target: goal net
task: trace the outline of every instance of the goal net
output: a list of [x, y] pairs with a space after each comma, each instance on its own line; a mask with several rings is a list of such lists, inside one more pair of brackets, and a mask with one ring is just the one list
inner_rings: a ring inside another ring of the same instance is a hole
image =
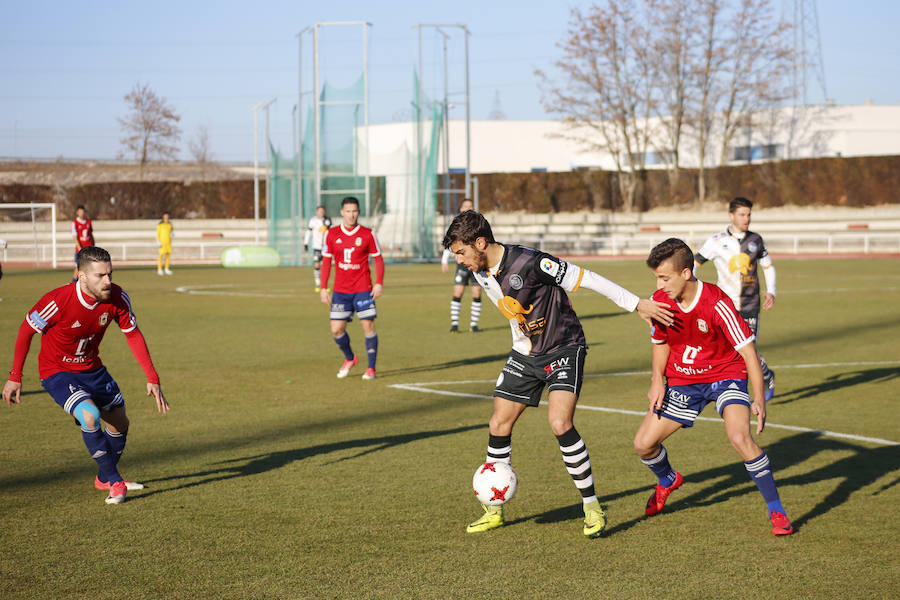
[[48, 266], [57, 267], [57, 240], [56, 203], [0, 203], [0, 238], [6, 242], [6, 248], [0, 249], [1, 262], [32, 263], [36, 266]]

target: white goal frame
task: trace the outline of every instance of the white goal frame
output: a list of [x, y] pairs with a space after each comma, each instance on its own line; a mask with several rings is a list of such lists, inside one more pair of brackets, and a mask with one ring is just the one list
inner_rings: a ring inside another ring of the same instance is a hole
[[0, 210], [8, 208], [11, 209], [28, 209], [32, 210], [32, 226], [34, 231], [34, 208], [49, 208], [51, 212], [51, 254], [52, 266], [54, 269], [58, 267], [57, 256], [57, 214], [56, 203], [0, 203]]

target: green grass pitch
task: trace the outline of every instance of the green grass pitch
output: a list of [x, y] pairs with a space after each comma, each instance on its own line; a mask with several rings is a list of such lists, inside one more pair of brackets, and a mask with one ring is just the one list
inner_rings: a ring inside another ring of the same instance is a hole
[[[757, 439], [771, 457], [782, 499], [799, 532], [788, 538], [773, 538], [763, 502], [718, 423], [705, 420], [667, 442], [672, 462], [686, 480], [660, 515], [644, 519], [643, 508], [654, 480], [630, 447], [640, 416], [585, 408], [645, 410], [650, 348], [646, 324], [589, 290], [571, 295], [590, 344], [577, 424], [590, 450], [598, 494], [609, 516], [609, 531], [596, 540], [582, 538], [580, 499], [563, 465], [543, 407], [524, 412], [513, 437], [513, 461], [519, 476], [518, 496], [508, 505], [508, 526], [477, 536], [464, 531], [480, 510], [470, 489], [471, 475], [484, 457], [492, 387], [510, 346], [508, 326], [494, 307], [484, 306], [481, 334], [447, 334], [451, 280], [437, 265], [387, 266], [385, 296], [378, 301], [379, 360], [377, 380], [361, 381], [362, 364], [345, 381], [334, 378], [342, 358], [329, 333], [327, 309], [313, 291], [311, 269], [228, 270], [210, 267], [178, 267], [173, 277], [158, 277], [153, 268], [117, 268], [114, 279], [129, 292], [173, 410], [158, 416], [122, 334], [112, 328], [100, 353], [124, 392], [132, 427], [120, 470], [149, 487], [110, 507], [92, 486], [95, 471], [74, 425], [41, 389], [37, 377], [37, 337], [27, 362], [22, 405], [0, 409], [0, 597], [36, 599], [283, 598], [895, 598], [900, 596], [900, 469], [900, 423], [900, 270], [896, 259], [832, 260], [777, 260], [779, 296], [774, 310], [762, 314], [761, 349], [777, 373], [777, 396], [769, 406], [769, 428]], [[9, 368], [16, 332], [25, 312], [42, 293], [67, 281], [67, 270], [8, 270], [0, 285], [0, 367]], [[647, 297], [655, 282], [641, 261], [605, 261], [585, 265]], [[356, 321], [348, 327], [356, 353], [365, 354], [361, 329]], [[468, 293], [463, 304], [463, 330], [468, 318]]]

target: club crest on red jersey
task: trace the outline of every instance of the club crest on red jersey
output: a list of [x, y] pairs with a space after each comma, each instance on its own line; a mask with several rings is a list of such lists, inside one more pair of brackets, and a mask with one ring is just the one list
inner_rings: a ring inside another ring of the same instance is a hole
[[705, 320], [701, 319], [697, 319], [697, 324], [698, 330], [702, 333], [707, 333], [708, 331], [708, 326]]
[[354, 242], [357, 247], [360, 247], [362, 244], [362, 238], [358, 237], [356, 239], [355, 237], [355, 242]]
[[109, 318], [109, 314], [105, 312], [100, 315], [99, 322], [101, 326], [105, 326], [107, 323]]

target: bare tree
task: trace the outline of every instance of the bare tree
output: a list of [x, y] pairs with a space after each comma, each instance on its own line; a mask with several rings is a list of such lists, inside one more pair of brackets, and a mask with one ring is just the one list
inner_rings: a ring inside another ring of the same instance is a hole
[[197, 163], [203, 165], [212, 161], [212, 153], [210, 149], [209, 131], [206, 125], [201, 124], [197, 128], [194, 137], [188, 141], [188, 148], [191, 155]]
[[791, 28], [789, 23], [775, 18], [771, 0], [741, 0], [728, 25], [726, 37], [723, 41], [725, 51], [730, 50], [727, 61], [728, 70], [724, 77], [725, 89], [724, 100], [720, 109], [721, 131], [720, 164], [726, 164], [735, 134], [740, 127], [752, 127], [753, 112], [765, 110], [789, 97], [784, 86], [791, 67], [792, 49], [787, 35]]
[[164, 162], [175, 158], [178, 152], [177, 143], [181, 136], [181, 130], [177, 124], [181, 119], [163, 97], [159, 97], [147, 84], [137, 83], [124, 99], [130, 112], [126, 117], [117, 119], [125, 135], [119, 140], [125, 148], [119, 155], [129, 154], [139, 160], [141, 168], [153, 158]]
[[659, 74], [656, 81], [658, 100], [656, 113], [659, 125], [659, 134], [653, 137], [659, 141], [654, 145], [669, 170], [671, 186], [677, 186], [680, 174], [681, 150], [691, 108], [690, 87], [692, 70], [697, 60], [696, 48], [698, 40], [697, 29], [698, 13], [696, 0], [647, 0], [651, 28], [655, 33], [653, 48]]
[[615, 163], [625, 210], [633, 210], [640, 176], [645, 167], [647, 150], [651, 135], [649, 120], [655, 110], [654, 83], [656, 72], [650, 28], [646, 27], [646, 3], [633, 0], [608, 0], [603, 7], [594, 4], [584, 13], [576, 7], [572, 9], [566, 42], [559, 44], [564, 56], [554, 65], [564, 76], [566, 83], [557, 87], [543, 71], [537, 73], [542, 82], [543, 102], [548, 111], [560, 115], [567, 131], [564, 137], [580, 142], [587, 148], [609, 152]]

